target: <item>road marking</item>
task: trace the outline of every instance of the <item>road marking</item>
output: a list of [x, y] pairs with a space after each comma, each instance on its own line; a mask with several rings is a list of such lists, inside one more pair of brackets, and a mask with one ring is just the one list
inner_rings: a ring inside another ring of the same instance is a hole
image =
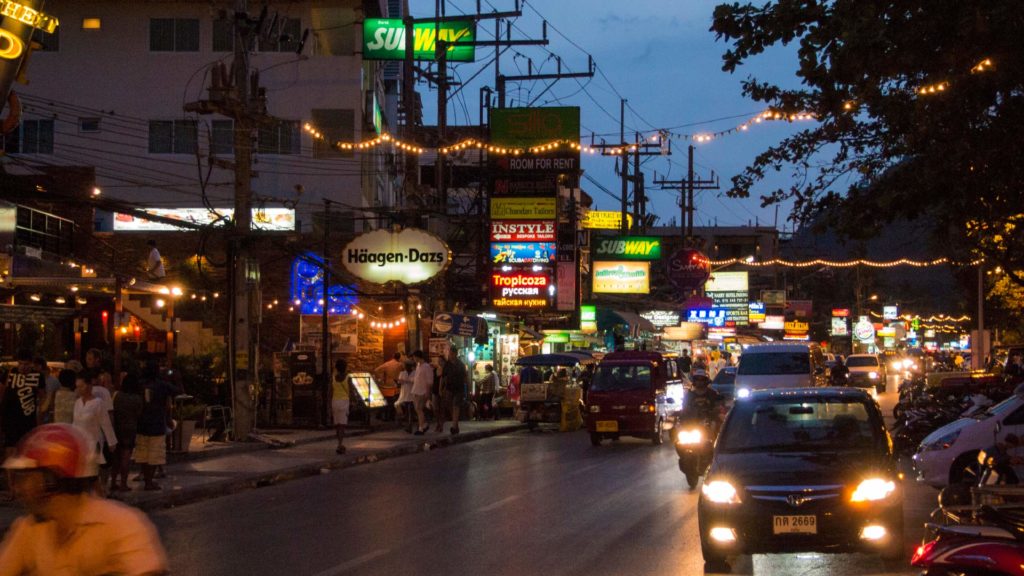
[[520, 498], [517, 496], [513, 495], [485, 506], [478, 509], [477, 512], [486, 512], [495, 509]]
[[327, 570], [318, 573], [314, 576], [336, 576], [387, 554], [391, 551], [387, 549], [381, 549], [358, 557], [351, 560], [335, 566]]

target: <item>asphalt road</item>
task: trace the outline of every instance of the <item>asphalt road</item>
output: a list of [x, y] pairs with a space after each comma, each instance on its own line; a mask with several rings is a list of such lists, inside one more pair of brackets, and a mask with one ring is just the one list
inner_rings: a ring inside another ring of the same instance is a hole
[[[697, 533], [696, 492], [688, 491], [669, 444], [659, 448], [633, 438], [593, 448], [584, 433], [522, 432], [241, 493], [154, 514], [170, 556], [175, 574], [288, 574], [326, 576], [344, 575], [529, 574], [580, 576], [655, 574], [699, 575], [704, 572]], [[733, 573], [767, 575], [847, 575], [916, 574], [909, 566], [898, 572], [885, 572], [881, 561], [870, 555], [795, 554], [742, 557], [733, 565]], [[915, 485], [908, 474], [906, 516], [908, 550], [920, 541], [922, 524], [936, 497], [932, 489]], [[888, 414], [895, 395], [891, 392], [880, 399]]]

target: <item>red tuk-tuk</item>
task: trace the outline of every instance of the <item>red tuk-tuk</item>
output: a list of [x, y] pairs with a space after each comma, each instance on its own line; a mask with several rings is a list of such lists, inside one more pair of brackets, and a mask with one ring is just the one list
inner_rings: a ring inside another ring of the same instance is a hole
[[593, 375], [587, 398], [588, 407], [587, 428], [593, 445], [598, 446], [604, 438], [617, 439], [621, 436], [632, 436], [650, 439], [654, 445], [661, 445], [674, 422], [674, 415], [681, 407], [683, 384], [675, 359], [659, 352], [649, 351], [628, 351], [608, 353], [598, 365]]

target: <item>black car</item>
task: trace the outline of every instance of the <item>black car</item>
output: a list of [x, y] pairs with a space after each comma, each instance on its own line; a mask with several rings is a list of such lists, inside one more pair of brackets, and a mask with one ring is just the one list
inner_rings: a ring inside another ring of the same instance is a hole
[[701, 546], [707, 569], [728, 570], [727, 555], [762, 553], [875, 551], [887, 560], [898, 561], [903, 555], [903, 522], [901, 481], [878, 405], [865, 390], [847, 388], [798, 388], [753, 391], [749, 397], [738, 399], [723, 424], [699, 497], [698, 511]]
[[737, 368], [734, 366], [728, 366], [720, 369], [710, 384], [711, 388], [720, 394], [726, 401], [730, 401], [734, 398], [735, 382]]

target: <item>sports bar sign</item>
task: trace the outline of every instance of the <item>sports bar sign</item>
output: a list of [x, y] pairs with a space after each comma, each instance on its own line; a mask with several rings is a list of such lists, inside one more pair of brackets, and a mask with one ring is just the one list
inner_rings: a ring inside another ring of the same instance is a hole
[[[363, 58], [367, 60], [404, 60], [406, 48], [405, 39], [407, 29], [401, 19], [367, 18], [363, 25]], [[475, 41], [475, 25], [470, 19], [435, 23], [418, 23], [413, 25], [414, 38], [413, 53], [414, 60], [436, 60], [436, 42], [439, 40], [451, 43]], [[448, 61], [469, 62], [475, 61], [475, 45], [448, 45], [447, 56]]]
[[554, 220], [532, 221], [519, 220], [513, 221], [493, 220], [490, 224], [490, 241], [495, 242], [554, 242], [556, 238], [555, 233], [555, 224]]
[[503, 272], [495, 270], [491, 275], [490, 283], [492, 303], [495, 308], [542, 308], [548, 306], [548, 291], [552, 281], [548, 274], [540, 272]]

